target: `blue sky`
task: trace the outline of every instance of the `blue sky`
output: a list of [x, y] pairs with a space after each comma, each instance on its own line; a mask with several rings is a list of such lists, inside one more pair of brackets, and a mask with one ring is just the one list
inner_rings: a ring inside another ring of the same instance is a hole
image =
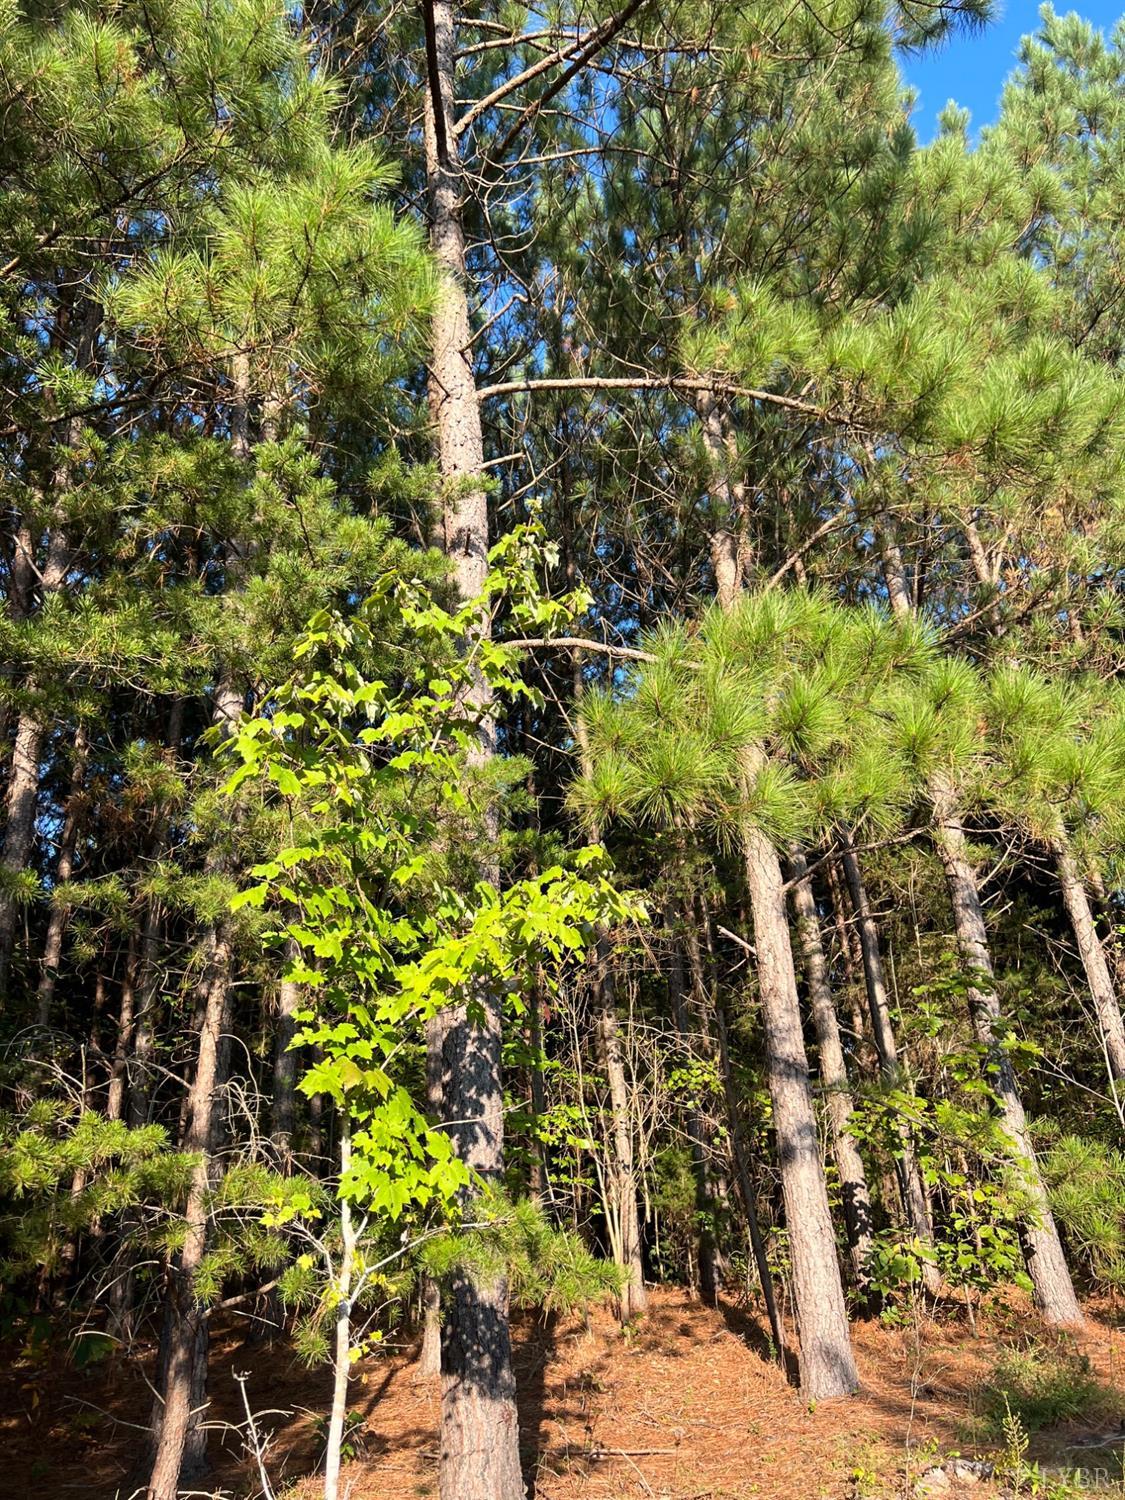
[[[1036, 30], [1041, 0], [1002, 0], [1000, 18], [980, 34], [960, 38], [934, 54], [902, 60], [904, 74], [920, 93], [914, 119], [919, 141], [928, 142], [937, 133], [937, 116], [950, 98], [971, 111], [973, 132], [994, 119], [1003, 82], [1014, 69], [1020, 37]], [[1074, 10], [1107, 32], [1125, 11], [1125, 0], [1080, 0], [1076, 3], [1054, 0], [1054, 9], [1061, 14]]]

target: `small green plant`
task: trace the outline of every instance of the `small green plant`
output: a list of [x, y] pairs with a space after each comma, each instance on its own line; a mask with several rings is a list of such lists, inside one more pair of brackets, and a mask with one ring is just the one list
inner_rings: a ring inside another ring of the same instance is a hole
[[1008, 1394], [1004, 1392], [1003, 1397], [1004, 1413], [1001, 1423], [1004, 1446], [1002, 1457], [996, 1467], [998, 1472], [1011, 1480], [1017, 1491], [1021, 1488], [1023, 1479], [1027, 1472], [1026, 1455], [1029, 1444], [1029, 1435], [1019, 1412], [1012, 1411]]
[[999, 1360], [983, 1391], [983, 1412], [985, 1431], [1008, 1441], [1019, 1431], [1030, 1434], [1085, 1414], [1100, 1403], [1104, 1394], [1087, 1357], [1058, 1346], [1032, 1345], [1023, 1349], [1009, 1349]]
[[[365, 1449], [365, 1419], [363, 1413], [353, 1408], [346, 1413], [343, 1435], [340, 1448], [340, 1458], [344, 1463], [363, 1456]], [[327, 1448], [329, 1427], [329, 1416], [317, 1417], [315, 1428], [319, 1444], [323, 1450]]]
[[1036, 1461], [1028, 1462], [1027, 1455], [1030, 1439], [1026, 1428], [1018, 1412], [1013, 1412], [1006, 1400], [1002, 1428], [1004, 1448], [994, 1467], [994, 1476], [1006, 1484], [1011, 1494], [1040, 1497], [1044, 1500], [1080, 1500], [1087, 1491], [1069, 1475], [1048, 1475]]

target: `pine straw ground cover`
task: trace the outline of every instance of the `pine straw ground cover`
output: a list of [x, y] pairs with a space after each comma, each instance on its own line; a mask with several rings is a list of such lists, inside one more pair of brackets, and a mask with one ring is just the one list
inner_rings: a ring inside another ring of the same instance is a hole
[[[533, 1500], [818, 1500], [863, 1500], [911, 1494], [921, 1473], [951, 1454], [988, 1454], [1003, 1449], [1003, 1394], [1029, 1427], [1030, 1453], [1049, 1472], [1081, 1466], [1088, 1478], [1120, 1472], [1120, 1450], [1090, 1444], [1125, 1429], [1125, 1338], [1117, 1310], [1103, 1306], [1082, 1337], [1047, 1338], [1025, 1304], [1013, 1297], [981, 1316], [975, 1338], [959, 1316], [894, 1328], [873, 1321], [853, 1327], [863, 1386], [857, 1397], [810, 1410], [776, 1367], [762, 1360], [760, 1325], [731, 1306], [715, 1312], [662, 1289], [636, 1333], [623, 1335], [606, 1312], [595, 1311], [587, 1328], [578, 1320], [520, 1320], [515, 1335], [525, 1462]], [[13, 1500], [74, 1494], [102, 1500], [131, 1493], [122, 1483], [139, 1435], [125, 1424], [146, 1421], [149, 1397], [135, 1375], [100, 1368], [81, 1378], [15, 1364], [4, 1379], [0, 1442], [5, 1457], [0, 1494]], [[436, 1496], [437, 1390], [414, 1380], [411, 1349], [365, 1363], [353, 1384], [351, 1407], [363, 1417], [345, 1475], [351, 1500], [392, 1500]], [[216, 1342], [212, 1417], [218, 1424], [241, 1420], [240, 1396], [231, 1372], [249, 1370], [250, 1402], [274, 1437], [268, 1464], [284, 1500], [314, 1500], [317, 1483], [299, 1478], [315, 1463], [329, 1376], [300, 1368], [282, 1345], [248, 1347], [229, 1332]], [[232, 1431], [216, 1438], [216, 1494], [249, 1497], [261, 1494]], [[990, 1496], [1003, 1486], [954, 1480], [940, 1494]]]

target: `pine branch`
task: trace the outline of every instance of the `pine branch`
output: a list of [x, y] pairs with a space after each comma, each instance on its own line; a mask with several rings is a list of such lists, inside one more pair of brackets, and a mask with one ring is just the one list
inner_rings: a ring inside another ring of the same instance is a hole
[[456, 125], [454, 133], [459, 138], [490, 108], [524, 85], [572, 56], [598, 38], [610, 23], [605, 21], [601, 26], [572, 39], [568, 43], [498, 86], [489, 94], [475, 103]]
[[609, 377], [587, 376], [570, 378], [541, 378], [510, 381], [483, 387], [478, 391], [478, 399], [483, 400], [513, 394], [545, 391], [662, 390], [719, 394], [757, 401], [818, 419], [843, 423], [847, 419], [801, 399], [759, 389], [740, 386], [732, 382], [702, 377], [648, 376]]
[[590, 33], [590, 41], [556, 80], [547, 88], [543, 94], [523, 111], [504, 137], [495, 153], [495, 159], [501, 159], [526, 125], [558, 94], [597, 53], [610, 43], [647, 0], [630, 0], [621, 11]]

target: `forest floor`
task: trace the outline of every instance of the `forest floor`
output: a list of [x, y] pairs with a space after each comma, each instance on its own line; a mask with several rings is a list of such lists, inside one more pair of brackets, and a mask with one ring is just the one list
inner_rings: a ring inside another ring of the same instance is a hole
[[[650, 1312], [634, 1333], [623, 1334], [606, 1311], [582, 1319], [517, 1319], [515, 1349], [525, 1465], [532, 1500], [869, 1500], [912, 1495], [984, 1497], [1014, 1490], [1011, 1481], [954, 1472], [954, 1457], [989, 1459], [1010, 1449], [1002, 1431], [1005, 1395], [1031, 1438], [1025, 1464], [1040, 1463], [1040, 1475], [1025, 1474], [1027, 1491], [1060, 1500], [1088, 1490], [1125, 1496], [1121, 1477], [1125, 1430], [1125, 1322], [1120, 1309], [1101, 1307], [1082, 1336], [1050, 1336], [1019, 1297], [1005, 1298], [978, 1315], [975, 1333], [960, 1310], [896, 1328], [872, 1320], [853, 1328], [863, 1387], [856, 1397], [810, 1409], [777, 1366], [766, 1361], [761, 1324], [732, 1305], [711, 1311], [668, 1289], [654, 1292]], [[12, 1500], [79, 1495], [95, 1500], [127, 1497], [151, 1397], [134, 1366], [104, 1364], [76, 1373], [11, 1353], [0, 1378], [0, 1496]], [[288, 1500], [313, 1500], [318, 1486], [308, 1476], [317, 1461], [329, 1388], [328, 1371], [308, 1372], [283, 1344], [247, 1346], [230, 1330], [216, 1336], [211, 1366], [214, 1476], [194, 1494], [253, 1497], [262, 1493], [232, 1425], [244, 1417], [234, 1372], [250, 1372], [247, 1388], [262, 1429], [272, 1433], [268, 1462], [276, 1493]], [[363, 1418], [345, 1474], [350, 1500], [396, 1500], [437, 1495], [437, 1390], [413, 1377], [413, 1349], [399, 1349], [359, 1365], [350, 1405]]]

